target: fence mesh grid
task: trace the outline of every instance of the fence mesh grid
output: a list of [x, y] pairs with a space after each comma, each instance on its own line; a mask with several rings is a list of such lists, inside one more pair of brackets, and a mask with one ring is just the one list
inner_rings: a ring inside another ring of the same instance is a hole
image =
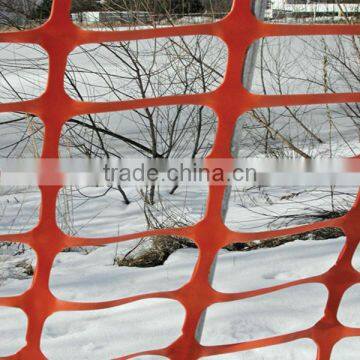
[[[1, 236], [0, 240], [26, 244], [33, 248], [37, 255], [37, 265], [31, 288], [22, 295], [0, 298], [0, 306], [20, 308], [24, 311], [28, 319], [26, 346], [8, 359], [40, 359], [45, 358], [40, 345], [42, 332], [46, 318], [57, 312], [105, 309], [144, 299], [155, 298], [173, 299], [181, 303], [187, 311], [181, 336], [168, 347], [122, 357], [133, 358], [142, 355], [157, 355], [175, 359], [196, 359], [203, 356], [218, 355], [285, 343], [300, 339], [312, 339], [317, 345], [318, 353], [317, 358], [321, 360], [329, 359], [334, 345], [345, 337], [360, 336], [360, 329], [347, 327], [338, 322], [337, 315], [341, 300], [346, 290], [360, 281], [360, 274], [350, 265], [359, 242], [360, 226], [360, 196], [351, 210], [344, 217], [294, 228], [254, 233], [242, 233], [229, 230], [222, 220], [222, 204], [226, 188], [222, 186], [210, 186], [205, 218], [195, 225], [187, 228], [149, 231], [138, 234], [111, 238], [93, 239], [71, 237], [61, 232], [56, 223], [56, 201], [60, 186], [40, 186], [42, 200], [39, 223], [32, 231], [20, 234]], [[314, 104], [360, 102], [360, 93], [271, 96], [255, 95], [248, 92], [241, 82], [247, 50], [252, 43], [261, 37], [311, 35], [360, 35], [360, 25], [325, 25], [267, 24], [257, 20], [251, 10], [251, 0], [234, 0], [231, 12], [222, 21], [207, 24], [122, 31], [89, 31], [81, 29], [71, 22], [70, 14], [71, 0], [54, 0], [51, 16], [43, 26], [31, 30], [0, 34], [0, 43], [28, 43], [40, 45], [47, 51], [50, 63], [47, 87], [42, 96], [30, 101], [0, 104], [0, 112], [23, 112], [33, 114], [41, 118], [46, 128], [42, 158], [58, 158], [58, 148], [62, 125], [70, 118], [83, 114], [108, 112], [166, 105], [187, 104], [208, 106], [216, 112], [219, 124], [215, 144], [209, 158], [231, 158], [231, 144], [235, 125], [240, 115], [254, 108]], [[124, 41], [186, 35], [207, 35], [220, 37], [228, 46], [228, 64], [224, 81], [216, 91], [206, 94], [184, 95], [116, 102], [98, 103], [74, 101], [65, 93], [64, 78], [68, 54], [77, 46], [93, 43]], [[179, 290], [142, 295], [108, 302], [84, 303], [64, 301], [57, 298], [50, 292], [49, 283], [50, 272], [56, 255], [64, 249], [71, 247], [104, 245], [158, 234], [177, 235], [192, 239], [199, 248], [200, 256], [190, 281]], [[346, 236], [346, 243], [335, 265], [325, 274], [269, 288], [249, 292], [225, 294], [214, 290], [209, 283], [209, 273], [216, 254], [222, 247], [235, 242], [246, 243], [255, 240], [263, 240], [275, 237], [298, 234], [323, 228], [342, 228]], [[196, 330], [203, 311], [213, 304], [244, 299], [307, 283], [323, 283], [329, 291], [328, 299], [323, 318], [314, 326], [308, 329], [280, 336], [228, 345], [212, 346], [202, 346], [196, 339]], [[50, 179], [45, 168], [40, 170], [39, 177], [47, 177], [47, 185]], [[53, 169], [55, 184], [59, 183], [60, 172]]]

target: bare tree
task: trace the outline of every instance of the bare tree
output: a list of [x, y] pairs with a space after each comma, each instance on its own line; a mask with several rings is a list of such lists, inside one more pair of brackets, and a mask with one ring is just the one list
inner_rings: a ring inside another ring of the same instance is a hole
[[[279, 158], [328, 158], [358, 155], [360, 150], [359, 137], [359, 122], [360, 118], [359, 103], [344, 104], [282, 107], [253, 110], [241, 117], [242, 131], [240, 156]], [[309, 36], [307, 37], [265, 38], [261, 40], [255, 80], [251, 91], [262, 94], [271, 95], [354, 92], [358, 92], [360, 88], [359, 77], [360, 65], [359, 36]], [[274, 199], [274, 194], [279, 190], [268, 188], [259, 189], [257, 198], [252, 190], [237, 192], [238, 200], [251, 211], [257, 212], [258, 218], [269, 219], [269, 226], [285, 226], [340, 216], [350, 209], [355, 198], [356, 189], [346, 189], [332, 187], [326, 188], [313, 188], [312, 193], [317, 196], [315, 200], [326, 199], [315, 206], [310, 206], [298, 213], [278, 214], [275, 206], [272, 213], [262, 209], [264, 197], [269, 200], [268, 206], [279, 203], [284, 199], [293, 199], [294, 204], [291, 208], [297, 208], [296, 200], [309, 192], [305, 189], [288, 188], [288, 194], [281, 193], [280, 199]], [[336, 21], [357, 22], [357, 17], [345, 15]], [[310, 18], [302, 21], [318, 21], [318, 19]]]
[[[174, 94], [183, 94], [207, 92], [215, 89], [221, 83], [226, 62], [226, 51], [219, 41], [211, 37], [197, 36], [189, 38], [156, 39], [123, 43], [111, 43], [81, 48], [71, 56], [66, 77], [67, 90], [77, 99], [95, 101], [120, 100], [155, 97]], [[157, 159], [158, 158], [205, 157], [211, 148], [216, 126], [216, 116], [205, 107], [181, 106], [141, 109], [125, 114], [114, 114], [107, 117], [88, 115], [69, 121], [66, 127], [64, 141], [66, 148], [90, 157], [116, 156], [120, 158], [125, 154], [137, 154], [141, 157]], [[150, 204], [154, 203], [155, 189], [153, 186], [147, 198]], [[130, 134], [126, 134], [126, 128], [131, 129]], [[156, 26], [157, 22], [153, 21], [152, 26]], [[168, 22], [173, 25], [171, 17]], [[112, 23], [109, 29], [113, 29]]]
[[[217, 88], [222, 81], [227, 59], [224, 43], [211, 37], [194, 36], [81, 46], [71, 54], [65, 76], [66, 90], [74, 98], [81, 101], [98, 101], [142, 99], [175, 94], [188, 94], [209, 92]], [[126, 112], [106, 114], [87, 114], [69, 120], [64, 127], [60, 144], [60, 156], [98, 158], [138, 156], [147, 159], [192, 158], [205, 157], [210, 151], [216, 130], [216, 116], [208, 108], [178, 105], [158, 108], [147, 108]], [[344, 104], [328, 106], [304, 106], [254, 110], [241, 118], [242, 126], [240, 156], [263, 156], [279, 158], [290, 157], [311, 158], [325, 156], [354, 155], [358, 153], [359, 125], [359, 104]], [[275, 94], [353, 91], [359, 91], [359, 37], [332, 37], [265, 39], [261, 41], [254, 86], [251, 91], [266, 94]], [[147, 0], [133, 2], [111, 0], [102, 5], [105, 15], [98, 25], [87, 23], [84, 15], [82, 26], [91, 28], [96, 26], [109, 30], [116, 30], [125, 26], [132, 28], [144, 25], [154, 27], [161, 25], [176, 26], [184, 21], [181, 13], [174, 14], [168, 5]], [[9, 157], [21, 148], [20, 154], [27, 152], [38, 157], [41, 151], [37, 145], [42, 138], [42, 126], [38, 119], [28, 114], [16, 114], [0, 124], [19, 136], [7, 146]], [[16, 87], [5, 73], [16, 69], [23, 84], [26, 79], [24, 71], [34, 71], [39, 68], [39, 59], [46, 59], [46, 55], [38, 51], [39, 58], [26, 55], [27, 64], [5, 61], [1, 63], [0, 72], [3, 76], [3, 101], [23, 100], [31, 97], [32, 86]], [[141, 190], [146, 219], [154, 219], [155, 208], [160, 205], [159, 190], [154, 185]], [[230, 8], [227, 2], [210, 1], [204, 5], [203, 18], [212, 22]], [[330, 192], [333, 213], [339, 212], [335, 205], [337, 190], [332, 188]], [[131, 202], [124, 189], [120, 186], [115, 190], [120, 192], [125, 203]], [[67, 227], [72, 228], [70, 208], [65, 210]], [[353, 22], [357, 20], [345, 12], [341, 21]], [[176, 194], [178, 184], [174, 184], [171, 194]], [[40, 70], [46, 74], [46, 66], [42, 63]], [[155, 221], [148, 221], [150, 228]]]

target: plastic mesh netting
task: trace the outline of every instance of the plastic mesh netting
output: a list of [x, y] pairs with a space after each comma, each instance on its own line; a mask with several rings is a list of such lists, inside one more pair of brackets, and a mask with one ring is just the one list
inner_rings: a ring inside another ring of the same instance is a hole
[[[360, 197], [349, 213], [344, 217], [284, 230], [255, 233], [239, 233], [231, 231], [225, 226], [221, 215], [225, 186], [210, 186], [206, 214], [203, 220], [194, 226], [188, 228], [151, 231], [133, 235], [102, 239], [75, 238], [62, 233], [56, 224], [56, 199], [60, 186], [41, 186], [42, 201], [40, 219], [36, 228], [28, 233], [2, 236], [3, 240], [27, 244], [35, 250], [38, 260], [33, 283], [30, 289], [20, 296], [0, 298], [0, 306], [21, 308], [28, 316], [27, 345], [10, 359], [38, 359], [45, 358], [39, 345], [45, 320], [55, 312], [64, 311], [93, 310], [113, 307], [148, 298], [162, 298], [178, 300], [187, 311], [181, 336], [167, 348], [144, 352], [143, 354], [165, 356], [172, 359], [196, 359], [203, 356], [217, 355], [279, 344], [305, 338], [311, 339], [318, 345], [318, 359], [329, 359], [334, 345], [345, 337], [360, 336], [360, 329], [343, 326], [337, 319], [338, 308], [345, 291], [360, 281], [360, 275], [350, 264], [359, 242], [360, 226]], [[72, 0], [54, 0], [52, 14], [47, 23], [34, 30], [0, 34], [0, 41], [6, 43], [29, 43], [41, 45], [48, 53], [50, 65], [46, 92], [34, 100], [0, 105], [0, 112], [23, 112], [33, 114], [41, 118], [45, 125], [45, 138], [42, 158], [57, 158], [59, 141], [62, 126], [68, 119], [81, 114], [108, 112], [166, 105], [185, 104], [202, 105], [212, 108], [218, 115], [219, 126], [213, 150], [209, 158], [231, 158], [231, 143], [236, 122], [241, 114], [255, 108], [312, 104], [360, 102], [360, 93], [271, 96], [253, 95], [246, 90], [241, 81], [247, 50], [254, 41], [264, 36], [329, 35], [360, 35], [360, 25], [292, 25], [266, 24], [258, 21], [251, 11], [251, 0], [234, 0], [233, 8], [227, 17], [216, 23], [208, 24], [127, 31], [86, 31], [73, 24], [69, 15]], [[229, 53], [227, 71], [223, 83], [216, 91], [206, 94], [172, 96], [153, 99], [102, 103], [76, 102], [66, 94], [64, 87], [64, 76], [68, 55], [75, 47], [90, 43], [125, 41], [185, 35], [208, 35], [220, 37], [227, 45]], [[190, 282], [177, 291], [155, 293], [100, 303], [79, 303], [63, 301], [54, 297], [49, 288], [49, 276], [55, 256], [65, 248], [109, 244], [158, 234], [178, 235], [192, 239], [199, 247], [200, 257]], [[335, 227], [342, 228], [348, 240], [336, 264], [326, 274], [274, 287], [243, 293], [226, 294], [214, 290], [209, 283], [209, 273], [216, 254], [222, 247], [235, 242], [247, 242]], [[201, 346], [194, 336], [201, 316], [206, 308], [218, 302], [227, 302], [252, 297], [301, 284], [320, 283], [327, 287], [329, 295], [323, 318], [312, 328], [281, 336], [230, 345], [212, 346]], [[51, 179], [44, 168], [39, 176], [47, 177], [47, 184]], [[59, 173], [55, 172], [54, 184], [58, 184]], [[142, 354], [134, 354], [126, 357], [131, 359]]]

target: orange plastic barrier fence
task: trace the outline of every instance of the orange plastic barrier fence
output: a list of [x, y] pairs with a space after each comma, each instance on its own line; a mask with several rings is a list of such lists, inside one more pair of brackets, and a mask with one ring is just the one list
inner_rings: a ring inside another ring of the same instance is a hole
[[[19, 296], [0, 298], [0, 305], [22, 309], [28, 316], [27, 345], [9, 359], [45, 359], [40, 347], [41, 336], [45, 320], [55, 312], [104, 309], [143, 299], [162, 298], [177, 300], [186, 308], [186, 316], [182, 334], [170, 347], [123, 357], [132, 358], [143, 354], [165, 356], [172, 359], [196, 359], [203, 356], [216, 355], [269, 346], [306, 338], [312, 339], [318, 346], [318, 359], [324, 360], [329, 359], [334, 345], [345, 337], [360, 336], [360, 329], [343, 326], [337, 319], [337, 313], [342, 297], [347, 289], [360, 281], [360, 274], [352, 267], [351, 262], [360, 239], [360, 196], [351, 211], [344, 217], [290, 229], [257, 233], [239, 233], [231, 231], [224, 225], [221, 214], [225, 186], [210, 186], [206, 216], [200, 223], [188, 228], [145, 232], [140, 234], [103, 239], [91, 239], [71, 237], [62, 233], [56, 223], [56, 199], [60, 186], [41, 186], [42, 201], [40, 219], [36, 229], [26, 233], [2, 236], [0, 241], [10, 241], [30, 245], [36, 253], [38, 260], [32, 286], [28, 291]], [[59, 141], [62, 126], [68, 119], [81, 114], [108, 112], [154, 106], [181, 104], [203, 105], [212, 108], [218, 114], [219, 126], [211, 158], [231, 158], [230, 148], [235, 125], [240, 115], [252, 108], [312, 104], [360, 102], [360, 93], [274, 96], [251, 95], [241, 83], [244, 62], [248, 48], [256, 40], [264, 36], [317, 35], [341, 34], [346, 35], [360, 35], [360, 25], [293, 25], [265, 24], [255, 18], [251, 11], [251, 0], [234, 0], [232, 11], [226, 18], [216, 23], [208, 24], [128, 31], [86, 31], [73, 24], [69, 15], [71, 0], [54, 0], [51, 17], [44, 25], [33, 30], [0, 34], [0, 41], [8, 43], [29, 43], [41, 45], [48, 53], [50, 65], [46, 91], [34, 100], [0, 105], [0, 112], [27, 112], [39, 116], [45, 124], [45, 136], [43, 158], [57, 158]], [[151, 99], [103, 103], [78, 102], [70, 98], [64, 90], [64, 76], [68, 55], [77, 46], [90, 43], [137, 40], [158, 37], [193, 35], [216, 35], [227, 44], [229, 52], [227, 72], [223, 84], [214, 92], [207, 94], [173, 96]], [[156, 234], [170, 234], [191, 238], [198, 245], [200, 257], [190, 282], [177, 291], [155, 293], [107, 302], [95, 303], [78, 303], [59, 300], [51, 293], [49, 287], [49, 276], [55, 256], [64, 249], [69, 247], [103, 245]], [[346, 244], [335, 266], [325, 274], [275, 287], [242, 293], [227, 294], [216, 291], [210, 286], [208, 278], [212, 263], [217, 253], [222, 247], [235, 242], [247, 242], [306, 232], [329, 227], [342, 228], [347, 238]], [[232, 301], [252, 297], [306, 283], [322, 283], [328, 288], [329, 295], [323, 318], [312, 328], [281, 336], [229, 345], [215, 346], [202, 346], [194, 337], [202, 312], [215, 303]], [[44, 168], [39, 176], [49, 176]]]

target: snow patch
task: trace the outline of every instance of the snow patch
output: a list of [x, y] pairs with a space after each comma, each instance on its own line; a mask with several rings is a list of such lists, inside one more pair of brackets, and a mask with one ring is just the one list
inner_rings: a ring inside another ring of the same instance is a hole
[[25, 338], [27, 323], [27, 318], [25, 314], [22, 310], [16, 308], [0, 307], [0, 339], [1, 337], [0, 346], [0, 355], [2, 357], [11, 355], [15, 353], [25, 346], [26, 343]]
[[152, 299], [137, 302], [114, 308], [104, 310], [77, 312], [61, 312], [50, 317], [46, 322], [41, 343], [41, 348], [47, 357], [54, 360], [71, 359], [76, 353], [76, 359], [83, 359], [100, 360], [113, 358], [141, 351], [151, 350], [168, 346], [181, 335], [181, 330], [185, 315], [185, 309], [177, 302], [172, 300]]
[[201, 343], [207, 346], [238, 343], [239, 342], [255, 340], [281, 335], [307, 329], [313, 326], [320, 320], [323, 315], [328, 296], [327, 288], [320, 284], [309, 284], [298, 286], [264, 295], [237, 301], [216, 304], [208, 308], [205, 323], [204, 333]]

